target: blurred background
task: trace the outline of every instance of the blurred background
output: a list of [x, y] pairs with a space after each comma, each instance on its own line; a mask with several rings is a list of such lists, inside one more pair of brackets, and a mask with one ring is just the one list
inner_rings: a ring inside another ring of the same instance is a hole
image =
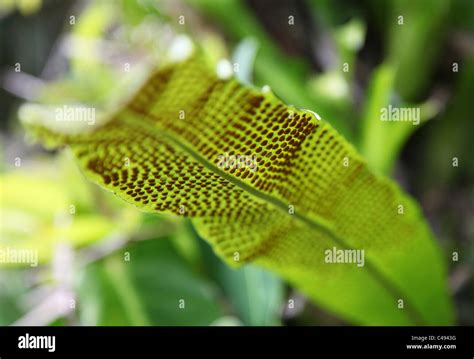
[[[284, 102], [316, 111], [357, 147], [373, 170], [393, 178], [420, 203], [444, 253], [449, 267], [449, 283], [455, 302], [459, 325], [474, 325], [474, 123], [472, 119], [474, 86], [474, 2], [470, 0], [183, 0], [179, 1], [125, 0], [86, 1], [82, 0], [0, 0], [0, 134], [2, 145], [0, 155], [0, 249], [26, 248], [36, 255], [20, 263], [0, 259], [0, 325], [334, 325], [351, 324], [322, 310], [273, 274], [251, 265], [237, 270], [228, 268], [196, 233], [188, 220], [142, 213], [84, 179], [68, 153], [50, 152], [30, 143], [17, 118], [18, 107], [25, 101], [59, 104], [76, 101], [104, 109], [126, 96], [149, 69], [163, 62], [189, 38], [212, 59], [227, 58], [239, 66], [236, 74], [241, 81], [259, 86], [268, 85]], [[380, 109], [389, 105], [421, 108], [421, 125], [390, 126], [379, 121]]]

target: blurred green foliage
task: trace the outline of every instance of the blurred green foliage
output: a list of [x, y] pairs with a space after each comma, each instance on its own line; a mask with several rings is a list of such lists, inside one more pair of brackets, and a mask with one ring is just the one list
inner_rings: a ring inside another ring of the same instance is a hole
[[[121, 251], [87, 267], [80, 279], [78, 294], [82, 298], [79, 309], [80, 322], [87, 325], [209, 325], [222, 316], [222, 309], [219, 301], [218, 292], [213, 284], [193, 271], [189, 264], [180, 257], [168, 238], [158, 238], [134, 244], [121, 250]], [[124, 260], [124, 256], [130, 260]]]

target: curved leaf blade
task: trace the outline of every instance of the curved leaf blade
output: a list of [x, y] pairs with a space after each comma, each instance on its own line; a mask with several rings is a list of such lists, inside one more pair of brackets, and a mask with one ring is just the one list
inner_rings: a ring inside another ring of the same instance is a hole
[[[371, 173], [363, 160], [348, 142], [326, 123], [317, 119], [312, 113], [287, 106], [270, 93], [243, 86], [234, 79], [220, 80], [200, 58], [192, 58], [181, 63], [158, 70], [129, 102], [95, 131], [66, 133], [54, 121], [22, 111], [22, 117], [30, 132], [50, 147], [69, 145], [89, 178], [145, 211], [190, 216], [202, 236], [213, 244], [215, 251], [233, 265], [253, 261], [280, 274], [311, 297], [315, 302], [353, 322], [364, 324], [450, 324], [453, 320], [451, 302], [445, 286], [445, 269], [440, 253], [416, 203], [389, 180]], [[330, 264], [325, 261], [325, 252], [334, 248], [344, 250], [357, 249], [365, 251], [365, 266], [359, 267], [353, 264]], [[225, 154], [253, 156], [254, 166], [222, 166], [222, 158]]]

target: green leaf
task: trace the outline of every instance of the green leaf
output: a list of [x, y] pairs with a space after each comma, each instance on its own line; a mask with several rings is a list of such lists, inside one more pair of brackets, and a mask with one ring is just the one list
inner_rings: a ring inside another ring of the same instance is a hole
[[453, 4], [448, 0], [421, 0], [417, 1], [403, 0], [391, 1], [390, 15], [388, 18], [390, 29], [387, 41], [388, 46], [389, 60], [396, 68], [395, 86], [397, 90], [405, 100], [414, 101], [419, 100], [419, 95], [426, 91], [431, 81], [446, 35], [446, 24], [449, 19], [450, 8]]
[[261, 326], [264, 325], [276, 325], [280, 324], [280, 319], [283, 302], [283, 286], [281, 281], [273, 274], [258, 267], [250, 265], [247, 265], [242, 268], [236, 269], [222, 266], [219, 274], [220, 280], [228, 297], [236, 309], [242, 321], [245, 325]]
[[[229, 264], [238, 266], [250, 261], [278, 273], [323, 307], [355, 323], [368, 324], [451, 324], [454, 318], [445, 280], [446, 271], [440, 250], [436, 244], [417, 204], [391, 181], [370, 172], [364, 161], [354, 148], [325, 121], [306, 111], [287, 106], [271, 93], [243, 86], [234, 79], [220, 80], [201, 58], [194, 57], [181, 63], [168, 66], [152, 74], [142, 89], [111, 117], [96, 122], [96, 126], [85, 133], [47, 116], [28, 105], [19, 112], [29, 132], [49, 147], [69, 146], [87, 177], [143, 210], [191, 217], [197, 230]], [[352, 263], [327, 263], [327, 251], [333, 250], [365, 250], [365, 261], [363, 267]], [[227, 155], [251, 156], [238, 166]]]
[[[373, 73], [369, 87], [367, 99], [365, 105], [361, 126], [360, 144], [359, 148], [362, 154], [373, 169], [378, 170], [382, 173], [388, 172], [394, 159], [394, 152], [391, 146], [386, 145], [391, 135], [390, 131], [401, 123], [388, 123], [380, 121], [380, 113], [381, 109], [388, 105], [393, 91], [393, 86], [395, 74], [394, 69], [388, 65], [382, 65]], [[402, 123], [401, 126], [407, 126]]]
[[[370, 168], [383, 174], [389, 174], [398, 156], [399, 152], [408, 138], [419, 128], [436, 115], [440, 109], [440, 104], [433, 100], [429, 100], [421, 104], [397, 103], [394, 90], [395, 72], [393, 67], [387, 64], [383, 64], [374, 71], [369, 87], [367, 99], [362, 117], [360, 141], [359, 148], [362, 154], [369, 164]], [[382, 111], [399, 111], [402, 110], [416, 111], [413, 117], [408, 119], [415, 119], [418, 121], [382, 121]]]
[[212, 278], [219, 283], [233, 307], [235, 313], [245, 325], [259, 326], [268, 325], [280, 325], [285, 291], [282, 281], [274, 274], [256, 266], [252, 265], [247, 265], [241, 268], [236, 269], [228, 266], [213, 254], [208, 244], [199, 239], [204, 257], [204, 261], [207, 271]]
[[[217, 292], [211, 284], [192, 272], [187, 263], [177, 255], [169, 239], [159, 239], [136, 243], [87, 267], [78, 284], [80, 322], [85, 325], [210, 325], [222, 315], [217, 299]], [[184, 306], [180, 308], [180, 300], [184, 300]]]

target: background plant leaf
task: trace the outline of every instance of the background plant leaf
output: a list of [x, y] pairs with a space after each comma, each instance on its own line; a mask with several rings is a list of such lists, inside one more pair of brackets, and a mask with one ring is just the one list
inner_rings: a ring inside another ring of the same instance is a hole
[[272, 273], [254, 265], [248, 264], [240, 268], [232, 268], [228, 266], [219, 258], [212, 253], [209, 245], [203, 241], [199, 241], [202, 245], [202, 251], [204, 254], [204, 261], [210, 276], [218, 282], [226, 296], [230, 299], [231, 304], [235, 312], [242, 321], [244, 325], [259, 326], [268, 325], [280, 325], [284, 299], [284, 285], [279, 277]]
[[[80, 297], [79, 310], [81, 323], [88, 325], [209, 325], [222, 316], [217, 289], [207, 281], [194, 273], [186, 262], [178, 255], [169, 237], [135, 243], [87, 267], [83, 272], [78, 284], [78, 292]], [[180, 300], [184, 300], [184, 308], [179, 308]], [[125, 260], [125, 255], [129, 256], [129, 260]]]
[[[393, 67], [387, 64], [383, 64], [376, 69], [372, 75], [364, 110], [362, 117], [359, 149], [371, 168], [372, 169], [386, 175], [390, 174], [401, 149], [409, 137], [429, 120], [439, 113], [441, 106], [439, 102], [433, 99], [429, 99], [423, 103], [419, 104], [411, 104], [400, 101], [395, 92], [395, 71]], [[381, 120], [381, 110], [389, 110], [390, 107], [399, 109], [401, 108], [415, 111], [419, 110], [419, 114], [418, 123], [410, 121], [395, 121], [393, 122]]]

